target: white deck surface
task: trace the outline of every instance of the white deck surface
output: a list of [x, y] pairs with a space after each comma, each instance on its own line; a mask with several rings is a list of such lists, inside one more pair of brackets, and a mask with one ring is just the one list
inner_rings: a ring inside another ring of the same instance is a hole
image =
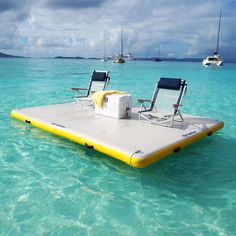
[[82, 109], [78, 104], [72, 103], [68, 103], [64, 104], [60, 104], [13, 110], [20, 114], [26, 116], [30, 119], [32, 119], [60, 128], [96, 143], [118, 151], [130, 156], [138, 150], [142, 151], [134, 155], [137, 157], [145, 157], [166, 147], [197, 134], [214, 126], [220, 122], [218, 121], [184, 114], [184, 122], [176, 122], [172, 128], [148, 123], [138, 119], [137, 109], [134, 108], [130, 119], [120, 119], [112, 118], [95, 114], [93, 109]]

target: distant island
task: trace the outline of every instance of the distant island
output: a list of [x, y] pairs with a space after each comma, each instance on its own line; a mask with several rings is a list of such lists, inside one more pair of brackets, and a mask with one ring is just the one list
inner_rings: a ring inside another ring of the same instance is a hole
[[[175, 61], [179, 62], [177, 61], [182, 62], [201, 62], [202, 60], [202, 58], [160, 58], [161, 61]], [[145, 57], [143, 58], [135, 58], [135, 60], [151, 61], [155, 61], [156, 58], [154, 57]]]
[[[202, 58], [161, 58], [162, 61], [175, 61], [192, 62], [201, 62], [202, 60]], [[79, 56], [72, 57], [58, 56], [57, 57], [53, 57], [53, 59], [83, 59], [98, 60], [102, 58], [93, 57], [87, 58]], [[148, 61], [153, 61], [156, 59], [153, 57], [138, 57], [133, 60]], [[112, 57], [107, 58], [110, 60], [111, 60], [115, 59]]]
[[[161, 58], [162, 61], [175, 61], [192, 62], [201, 62], [202, 60], [202, 58]], [[57, 57], [52, 57], [51, 59], [83, 59], [98, 60], [102, 58], [93, 57], [87, 58], [79, 56], [55, 56]], [[0, 52], [0, 58], [25, 58], [27, 57], [11, 55]], [[148, 61], [153, 61], [156, 59], [153, 57], [138, 57], [133, 60]], [[113, 60], [113, 58], [111, 57], [107, 59]], [[50, 59], [51, 58], [47, 58], [48, 59]]]
[[0, 59], [1, 57], [6, 58], [26, 58], [21, 56], [10, 55], [3, 53], [0, 52]]
[[[160, 57], [161, 61], [165, 61], [187, 62], [201, 62], [202, 60], [202, 58], [192, 58], [188, 57], [190, 58], [161, 58]], [[81, 60], [85, 59], [92, 60], [99, 60], [102, 58], [96, 57], [90, 57], [88, 58], [80, 56], [55, 56], [57, 57], [53, 57], [43, 58], [46, 59], [74, 59]], [[0, 58], [32, 58], [30, 57], [19, 56], [7, 54], [0, 52]], [[141, 61], [155, 61], [155, 57], [135, 57], [134, 60]], [[230, 62], [235, 63], [235, 61], [225, 60], [230, 63]], [[111, 60], [115, 59], [112, 57], [107, 58], [110, 60]]]
[[83, 57], [78, 56], [74, 57], [68, 57], [60, 56], [56, 56], [58, 57], [54, 57], [54, 59], [86, 59]]

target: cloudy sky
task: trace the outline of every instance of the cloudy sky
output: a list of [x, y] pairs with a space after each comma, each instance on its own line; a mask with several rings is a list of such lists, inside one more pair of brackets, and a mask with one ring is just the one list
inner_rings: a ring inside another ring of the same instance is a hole
[[136, 57], [147, 56], [156, 56], [157, 47], [161, 44], [161, 57], [204, 57], [215, 49], [219, 12], [222, 8], [222, 26], [220, 44], [220, 53], [225, 60], [236, 60], [236, 0], [36, 0], [0, 0], [0, 51], [5, 53], [33, 57], [69, 56], [100, 57], [103, 53], [103, 43], [105, 39], [108, 56], [118, 54], [120, 42], [120, 31], [122, 26], [124, 33], [124, 52], [132, 52]]

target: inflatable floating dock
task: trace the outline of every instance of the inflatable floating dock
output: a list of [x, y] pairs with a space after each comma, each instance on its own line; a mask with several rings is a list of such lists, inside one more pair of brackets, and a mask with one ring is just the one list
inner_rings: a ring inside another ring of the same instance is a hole
[[79, 109], [77, 103], [72, 103], [60, 104], [20, 109], [16, 109], [12, 111], [11, 116], [22, 121], [49, 132], [68, 139], [96, 150], [126, 163], [131, 166], [141, 168], [149, 165], [174, 152], [178, 151], [184, 147], [224, 127], [224, 122], [205, 118], [183, 114], [184, 122], [177, 122], [171, 127], [166, 127], [149, 123], [139, 119], [137, 108], [133, 108], [129, 119], [118, 119], [102, 115], [96, 114], [93, 109]]

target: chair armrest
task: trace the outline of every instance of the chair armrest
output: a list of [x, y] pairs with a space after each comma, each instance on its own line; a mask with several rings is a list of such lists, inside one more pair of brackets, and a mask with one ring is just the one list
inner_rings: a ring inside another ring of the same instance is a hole
[[71, 90], [79, 91], [80, 90], [89, 90], [86, 88], [73, 88], [75, 87], [71, 88]]
[[140, 103], [149, 102], [153, 102], [151, 100], [145, 99], [138, 99], [137, 101]]
[[86, 96], [80, 95], [82, 96], [74, 96], [71, 98], [89, 98], [85, 95]]
[[181, 104], [173, 104], [173, 108], [177, 108], [183, 105]]
[[152, 110], [148, 109], [145, 109], [147, 110], [141, 110], [137, 112], [139, 113], [150, 112]]

